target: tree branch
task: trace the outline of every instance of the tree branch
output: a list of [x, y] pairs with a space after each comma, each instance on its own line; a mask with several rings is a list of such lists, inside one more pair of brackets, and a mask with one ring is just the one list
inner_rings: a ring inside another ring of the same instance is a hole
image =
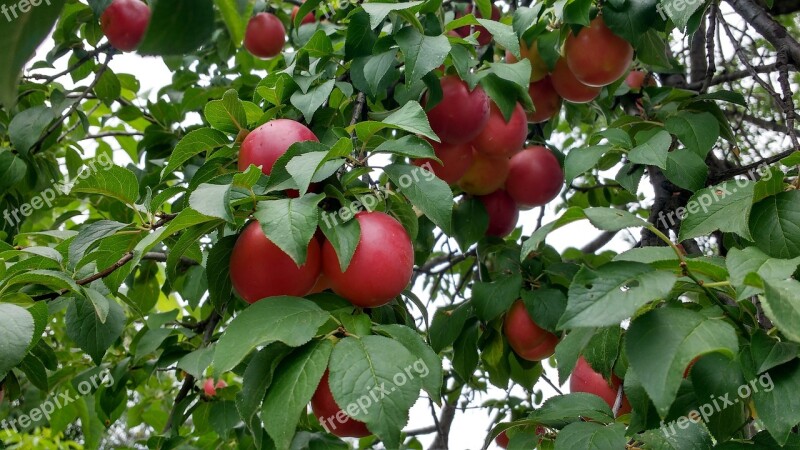
[[429, 450], [447, 450], [449, 447], [449, 434], [455, 415], [456, 409], [455, 404], [445, 402], [442, 407], [441, 414], [439, 421], [439, 427], [437, 431], [437, 436], [429, 448]]
[[607, 244], [619, 233], [615, 231], [606, 231], [601, 234], [596, 238], [580, 249], [584, 253], [594, 253]]
[[790, 59], [796, 67], [800, 64], [800, 43], [790, 35], [786, 28], [778, 22], [763, 8], [754, 0], [726, 0], [733, 8], [736, 12], [777, 49], [786, 48]]

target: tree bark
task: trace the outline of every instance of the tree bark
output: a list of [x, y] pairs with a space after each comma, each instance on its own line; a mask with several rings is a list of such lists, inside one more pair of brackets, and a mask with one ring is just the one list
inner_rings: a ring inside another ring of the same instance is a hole
[[785, 48], [790, 60], [795, 66], [800, 65], [800, 43], [790, 35], [785, 27], [774, 19], [767, 11], [754, 0], [726, 0], [741, 17], [747, 22], [778, 50]]

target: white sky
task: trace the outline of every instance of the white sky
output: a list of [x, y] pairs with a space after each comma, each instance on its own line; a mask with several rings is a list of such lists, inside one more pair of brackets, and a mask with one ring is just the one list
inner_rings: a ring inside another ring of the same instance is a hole
[[[140, 56], [126, 53], [115, 56], [109, 67], [116, 73], [126, 73], [134, 75], [141, 84], [140, 95], [153, 100], [158, 89], [170, 83], [172, 74], [160, 58]], [[480, 449], [488, 431], [491, 427], [493, 415], [488, 414], [488, 410], [476, 408], [457, 412], [450, 434], [450, 445], [452, 449], [467, 450]], [[601, 233], [586, 221], [580, 221], [569, 225], [550, 234], [547, 242], [560, 251], [570, 247], [579, 248], [593, 240]], [[407, 430], [423, 428], [433, 424], [430, 408], [427, 397], [422, 396], [419, 402], [412, 408]], [[523, 235], [528, 236], [534, 231], [539, 214], [539, 208], [521, 212], [519, 224], [523, 227]], [[475, 400], [470, 406], [475, 407], [490, 399], [504, 398], [506, 392], [491, 386], [487, 395], [477, 395]], [[625, 234], [621, 233], [604, 248], [620, 252], [628, 249], [632, 246], [621, 237]], [[48, 75], [66, 69], [67, 65], [67, 58], [61, 58], [55, 65], [55, 70], [37, 70], [36, 73]], [[534, 388], [542, 391], [545, 399], [557, 395], [555, 391], [542, 380]], [[559, 215], [554, 211], [557, 201], [547, 206], [543, 225], [553, 220]], [[114, 161], [122, 166], [132, 162], [124, 151], [116, 151]], [[556, 383], [558, 379], [556, 369], [545, 362], [545, 372], [550, 380]], [[53, 46], [52, 40], [48, 40], [38, 51], [35, 60], [43, 57]], [[435, 434], [418, 437], [426, 448], [432, 441]], [[522, 389], [517, 386], [512, 392], [519, 397], [525, 397]], [[105, 139], [115, 150], [119, 147], [114, 138]], [[68, 87], [72, 86], [70, 77], [63, 77], [60, 81]], [[648, 193], [650, 185], [644, 180], [639, 187]], [[84, 86], [92, 81], [90, 77], [78, 83]], [[84, 140], [83, 145], [91, 149], [92, 143]], [[568, 389], [566, 385], [561, 388], [565, 393]], [[418, 289], [417, 294], [425, 294]]]

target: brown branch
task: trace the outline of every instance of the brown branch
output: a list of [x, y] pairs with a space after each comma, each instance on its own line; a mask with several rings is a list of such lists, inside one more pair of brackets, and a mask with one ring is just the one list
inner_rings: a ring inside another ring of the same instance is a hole
[[56, 74], [47, 76], [45, 75], [33, 74], [27, 75], [27, 78], [41, 80], [47, 83], [51, 83], [58, 78], [67, 74], [80, 67], [87, 62], [102, 53], [104, 53], [110, 50], [114, 51], [110, 43], [106, 43], [87, 53], [73, 64], [63, 71]]
[[114, 53], [110, 52], [98, 71], [92, 83], [86, 87], [81, 96], [79, 96], [67, 111], [47, 128], [44, 134], [31, 146], [30, 151], [31, 154], [36, 153], [44, 142], [49, 136], [60, 128], [64, 121], [75, 112], [79, 108], [84, 96], [89, 94], [95, 88], [103, 74], [108, 68], [109, 63], [113, 57]]
[[[178, 409], [180, 405], [188, 396], [195, 384], [195, 378], [191, 375], [187, 373], [183, 383], [179, 391], [169, 415], [162, 434], [166, 434], [172, 430], [175, 419], [179, 412]], [[222, 317], [216, 310], [213, 310], [210, 316], [205, 322], [205, 326], [203, 336], [203, 341], [201, 347], [207, 347], [210, 342], [214, 332]]]
[[452, 423], [455, 417], [456, 409], [455, 405], [450, 403], [445, 402], [442, 407], [441, 414], [438, 425], [437, 436], [429, 448], [429, 450], [447, 450], [449, 447], [449, 434]]
[[580, 249], [584, 253], [594, 253], [603, 247], [611, 241], [619, 232], [613, 231], [606, 231], [601, 234], [596, 238]]
[[726, 0], [741, 17], [747, 22], [777, 49], [786, 48], [789, 58], [795, 66], [800, 65], [800, 43], [790, 35], [786, 28], [778, 22], [754, 0]]
[[[748, 70], [733, 71], [735, 72], [724, 73], [714, 77], [710, 80], [708, 86], [715, 86], [729, 82], [736, 81], [752, 76], [752, 71]], [[757, 66], [753, 66], [754, 71], [759, 74], [771, 73], [779, 70], [776, 63]], [[692, 90], [701, 90], [703, 86], [703, 81], [686, 84], [686, 88]], [[795, 66], [790, 66], [791, 70], [796, 71]]]
[[[125, 265], [133, 259], [134, 255], [134, 251], [128, 251], [119, 260], [110, 266], [90, 276], [76, 281], [76, 285], [83, 286], [93, 282], [107, 277]], [[44, 301], [56, 299], [69, 291], [67, 290], [61, 290], [33, 297], [33, 301]], [[155, 230], [159, 228], [177, 216], [177, 214], [164, 214], [159, 221], [152, 225], [150, 229]], [[160, 258], [161, 255], [151, 254], [152, 259]], [[166, 255], [164, 259], [166, 262]]]
[[130, 137], [137, 136], [143, 136], [143, 133], [139, 132], [121, 131], [107, 131], [109, 132], [104, 132], [92, 135], [87, 135], [78, 140], [80, 141], [103, 138], [107, 137], [130, 136]]

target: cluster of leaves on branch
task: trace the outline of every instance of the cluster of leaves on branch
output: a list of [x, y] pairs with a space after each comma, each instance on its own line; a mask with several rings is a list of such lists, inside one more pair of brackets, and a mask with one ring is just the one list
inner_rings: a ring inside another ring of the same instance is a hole
[[[358, 436], [360, 448], [421, 448], [420, 435], [434, 435], [431, 449], [444, 449], [458, 408], [481, 407], [496, 414], [485, 438], [512, 449], [767, 449], [800, 445], [800, 281], [800, 149], [795, 124], [800, 49], [795, 2], [670, 0], [418, 1], [87, 0], [0, 1], [0, 238], [0, 420], [20, 420], [64, 392], [76, 397], [33, 425], [0, 428], [0, 441], [12, 448], [186, 448], [347, 449]], [[358, 249], [381, 247], [362, 220], [383, 216], [398, 228], [407, 260], [359, 263], [360, 279], [311, 285], [359, 259]], [[264, 260], [235, 256], [246, 226], [292, 270], [317, 264], [303, 286], [250, 274]], [[447, 107], [452, 83], [484, 96], [494, 134], [444, 120], [450, 143], [435, 110]], [[273, 124], [290, 122], [309, 135], [292, 141], [267, 165], [247, 152], [248, 141]], [[144, 92], [137, 77], [113, 69], [122, 49], [141, 56], [141, 64], [164, 64], [173, 75], [154, 92]], [[584, 219], [603, 233], [583, 249], [558, 250], [547, 242], [552, 232]], [[443, 151], [461, 133], [480, 140], [459, 175], [436, 171], [460, 159]], [[399, 273], [405, 264], [402, 293], [359, 301], [356, 295]], [[434, 412], [429, 428], [408, 430], [409, 410], [421, 399]], [[582, 64], [593, 57], [622, 68], [603, 79], [593, 78]], [[486, 157], [513, 122], [521, 125], [520, 143]], [[536, 206], [542, 212], [532, 234], [516, 226], [518, 210]], [[633, 245], [623, 253], [597, 251], [624, 231]], [[82, 381], [106, 372], [115, 382], [78, 393]], [[322, 408], [348, 415], [339, 432], [323, 422]], [[696, 419], [711, 398], [737, 398], [737, 402]], [[554, 220], [544, 224], [545, 208], [565, 179]], [[247, 294], [242, 286], [267, 281], [269, 295]], [[541, 382], [550, 383], [561, 395], [542, 399]], [[599, 50], [604, 39], [613, 39], [619, 54]], [[507, 194], [508, 208], [481, 196]], [[539, 173], [513, 170], [519, 157]], [[544, 374], [546, 360], [558, 369], [557, 381]], [[475, 398], [505, 392], [504, 397], [481, 404]], [[530, 189], [549, 176], [546, 194]], [[571, 374], [570, 393], [560, 393]]]

